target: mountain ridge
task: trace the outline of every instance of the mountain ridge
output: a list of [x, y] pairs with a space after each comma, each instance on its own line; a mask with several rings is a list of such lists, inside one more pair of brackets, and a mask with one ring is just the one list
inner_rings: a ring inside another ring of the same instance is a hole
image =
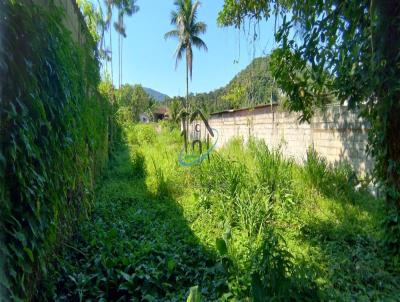
[[146, 87], [143, 87], [143, 88], [148, 95], [156, 100], [156, 101], [161, 102], [171, 97], [154, 89]]
[[254, 106], [274, 102], [272, 103], [278, 102], [280, 94], [277, 86], [274, 81], [273, 77], [269, 68], [269, 56], [264, 56], [262, 57], [254, 58], [253, 61], [240, 71], [224, 86], [216, 89], [209, 92], [203, 93], [192, 94], [195, 103], [205, 111], [208, 112], [212, 112], [229, 109], [235, 109]]

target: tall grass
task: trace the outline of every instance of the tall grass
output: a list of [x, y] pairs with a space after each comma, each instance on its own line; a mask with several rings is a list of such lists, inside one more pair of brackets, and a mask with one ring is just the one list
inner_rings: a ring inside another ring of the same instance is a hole
[[[214, 154], [210, 162], [194, 169], [197, 179], [202, 203], [207, 200], [212, 209], [214, 218], [218, 220], [223, 229], [222, 236], [216, 239], [216, 245], [221, 255], [223, 264], [230, 276], [228, 283], [229, 291], [224, 298], [235, 297], [239, 299], [246, 299], [253, 297], [254, 301], [265, 301], [265, 299], [280, 299], [296, 296], [290, 292], [298, 290], [314, 293], [314, 299], [318, 299], [318, 292], [313, 282], [306, 278], [300, 278], [300, 270], [293, 261], [293, 257], [286, 247], [285, 243], [276, 228], [276, 218], [274, 212], [275, 205], [293, 203], [293, 195], [292, 177], [293, 161], [284, 159], [279, 150], [269, 150], [264, 142], [253, 140], [246, 146], [239, 140], [231, 142], [220, 154]], [[295, 279], [301, 280], [301, 282], [293, 281]]]

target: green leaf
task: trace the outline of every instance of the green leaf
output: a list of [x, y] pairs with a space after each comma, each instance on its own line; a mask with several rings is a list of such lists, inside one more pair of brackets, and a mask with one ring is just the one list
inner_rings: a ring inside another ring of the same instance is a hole
[[216, 245], [218, 252], [219, 250], [220, 255], [226, 255], [228, 251], [227, 248], [227, 246], [225, 240], [221, 238], [217, 238], [216, 241]]
[[175, 261], [173, 259], [169, 259], [167, 263], [167, 268], [169, 273], [172, 273], [176, 265]]
[[203, 302], [202, 297], [198, 286], [195, 286], [190, 288], [189, 295], [186, 301], [187, 302]]
[[33, 253], [31, 249], [27, 247], [24, 247], [24, 250], [27, 254], [32, 262], [34, 262], [34, 258]]

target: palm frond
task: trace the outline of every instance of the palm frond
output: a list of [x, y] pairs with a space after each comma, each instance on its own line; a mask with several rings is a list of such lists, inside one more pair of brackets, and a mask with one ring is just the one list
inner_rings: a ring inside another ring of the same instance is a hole
[[179, 30], [175, 30], [177, 29], [173, 30], [172, 30], [166, 33], [165, 32], [164, 39], [173, 38], [179, 38], [180, 34]]
[[170, 20], [171, 25], [175, 25], [177, 24], [178, 16], [179, 16], [177, 12], [175, 11], [171, 11], [171, 22]]
[[205, 33], [207, 29], [207, 25], [203, 22], [198, 22], [194, 24], [193, 25], [191, 29], [193, 35], [198, 35], [203, 34]]
[[171, 13], [171, 24], [177, 27], [173, 30], [168, 32], [163, 36], [166, 38], [174, 37], [179, 39], [179, 43], [175, 52], [176, 60], [175, 69], [182, 58], [185, 51], [186, 53], [186, 61], [188, 69], [188, 74], [192, 80], [193, 55], [192, 44], [198, 48], [201, 49], [207, 50], [206, 43], [197, 36], [206, 32], [206, 24], [203, 22], [197, 22], [197, 12], [201, 2], [198, 0], [176, 0], [173, 2], [177, 9]]
[[190, 25], [193, 25], [195, 22], [196, 24], [197, 16], [198, 9], [201, 4], [201, 2], [199, 1], [195, 1], [191, 8], [190, 15], [189, 14], [189, 19]]
[[205, 43], [202, 39], [196, 36], [192, 36], [194, 37], [191, 37], [191, 41], [195, 47], [196, 46], [199, 49], [204, 49], [202, 50], [208, 51], [207, 45]]
[[114, 22], [114, 29], [121, 35], [125, 38], [126, 38], [126, 30], [124, 24], [119, 20], [118, 22]]
[[178, 46], [175, 52], [176, 59], [175, 68], [177, 68], [179, 61], [182, 59], [184, 51], [186, 50], [186, 45], [184, 43], [180, 42], [178, 45]]
[[195, 109], [190, 115], [190, 123], [191, 123], [200, 116], [201, 120], [204, 122], [205, 126], [212, 137], [214, 137], [214, 133], [208, 122], [207, 118], [205, 117], [203, 113], [200, 109]]

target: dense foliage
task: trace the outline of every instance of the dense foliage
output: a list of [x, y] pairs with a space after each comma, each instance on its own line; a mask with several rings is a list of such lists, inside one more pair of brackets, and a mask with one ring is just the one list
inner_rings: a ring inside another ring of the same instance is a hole
[[234, 77], [226, 86], [210, 92], [208, 93], [200, 93], [192, 96], [191, 101], [205, 112], [209, 113], [229, 109], [234, 109], [253, 106], [261, 104], [266, 104], [279, 102], [283, 102], [283, 98], [274, 82], [269, 66], [270, 57], [261, 57], [255, 59], [243, 70]]
[[400, 120], [398, 116], [400, 109], [400, 52], [400, 1], [382, 1], [358, 0], [348, 1], [326, 0], [299, 1], [295, 0], [265, 0], [261, 1], [243, 0], [225, 0], [224, 9], [220, 12], [218, 20], [220, 24], [239, 27], [247, 20], [258, 22], [271, 16], [280, 17], [281, 21], [275, 36], [280, 47], [273, 53], [272, 70], [279, 85], [288, 96], [290, 109], [303, 112], [304, 119], [309, 120], [316, 108], [324, 106], [331, 95], [342, 103], [347, 102], [350, 108], [357, 108], [370, 125], [369, 136], [369, 151], [375, 159], [375, 175], [383, 188], [389, 205], [396, 210], [388, 216], [387, 225], [393, 237], [388, 237], [388, 246], [395, 251], [400, 252], [400, 143]]
[[399, 267], [392, 264], [385, 251], [378, 248], [383, 232], [379, 221], [383, 216], [383, 201], [373, 198], [362, 187], [355, 191], [356, 180], [347, 166], [333, 167], [311, 150], [303, 167], [284, 159], [279, 150], [269, 150], [263, 142], [253, 141], [246, 145], [239, 139], [233, 141], [201, 165], [190, 169], [180, 167], [177, 162], [177, 155], [183, 146], [179, 131], [168, 125], [138, 125], [125, 127], [125, 145], [121, 146], [102, 182], [97, 185], [92, 218], [82, 224], [81, 230], [70, 243], [71, 249], [66, 249], [44, 286], [48, 300], [151, 301], [185, 301], [191, 288], [191, 297], [199, 293], [204, 301], [263, 301], [267, 298], [274, 301], [396, 301], [400, 289]]
[[151, 115], [151, 108], [155, 103], [156, 101], [148, 95], [141, 85], [135, 85], [123, 84], [121, 88], [117, 90], [117, 102], [119, 110], [118, 115], [120, 115], [122, 120], [129, 122], [135, 122], [139, 121], [139, 117], [141, 113], [147, 112]]
[[108, 124], [109, 104], [105, 97], [98, 92], [99, 70], [95, 44], [83, 28], [81, 38], [85, 45], [76, 44], [77, 39], [63, 26], [63, 12], [50, 3], [48, 8], [21, 1], [2, 1], [0, 28], [5, 31], [0, 42], [1, 103], [0, 108], [0, 229], [4, 232], [1, 236], [0, 257], [6, 275], [0, 274], [0, 300], [29, 300], [38, 293], [36, 287], [37, 281], [46, 278], [50, 263], [61, 246], [91, 207], [93, 183], [107, 162], [108, 154]]

